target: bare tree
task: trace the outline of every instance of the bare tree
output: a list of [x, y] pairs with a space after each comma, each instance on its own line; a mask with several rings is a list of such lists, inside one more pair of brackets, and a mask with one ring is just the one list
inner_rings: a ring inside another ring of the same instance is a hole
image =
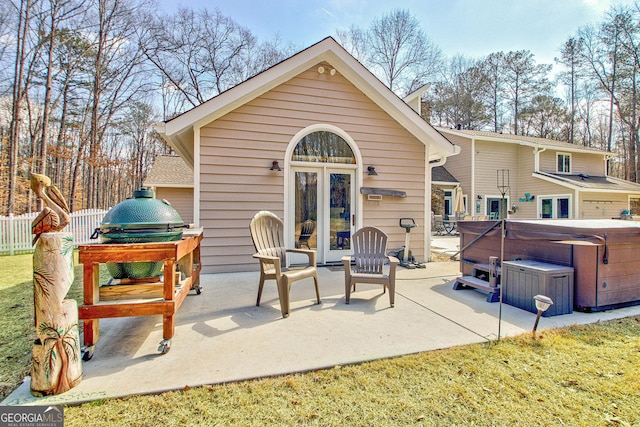
[[194, 107], [274, 64], [284, 58], [284, 52], [279, 46], [277, 41], [259, 44], [251, 32], [217, 10], [210, 12], [204, 9], [197, 12], [192, 9], [181, 7], [175, 16], [157, 17], [142, 43], [142, 49], [146, 57], [155, 67], [161, 77], [165, 107], [165, 120], [188, 107]]
[[[0, 4], [0, 12], [9, 11], [7, 19], [0, 14], [0, 35], [7, 35], [5, 23], [11, 24], [9, 38], [16, 43], [0, 46], [0, 73], [4, 72], [14, 81], [9, 84], [1, 80], [2, 90], [14, 89], [7, 116], [13, 120], [6, 130], [0, 126], [1, 154], [11, 166], [2, 166], [0, 172], [11, 184], [0, 192], [1, 206], [22, 212], [30, 210], [25, 197], [28, 173], [33, 169], [52, 175], [69, 201], [72, 210], [114, 203], [116, 198], [130, 195], [132, 187], [142, 183], [154, 156], [167, 149], [151, 132], [150, 123], [157, 121], [154, 109], [144, 107], [152, 102], [151, 89], [159, 87], [154, 74], [158, 70], [141, 54], [142, 36], [147, 37], [151, 14], [147, 0], [15, 0]], [[197, 81], [196, 90], [209, 86], [212, 93], [225, 90], [284, 58], [285, 50], [278, 39], [260, 43], [248, 32], [223, 16], [202, 12], [199, 16], [198, 46], [197, 57], [189, 71], [196, 75], [204, 70], [208, 73]], [[169, 69], [179, 69], [181, 56], [174, 62], [167, 62]], [[102, 191], [106, 184], [117, 191]]]
[[574, 143], [574, 132], [576, 116], [577, 102], [577, 88], [579, 83], [581, 58], [580, 52], [581, 50], [582, 39], [574, 37], [570, 37], [561, 49], [561, 56], [555, 59], [556, 62], [565, 66], [567, 71], [559, 73], [560, 80], [569, 87], [569, 105], [570, 109], [569, 118], [569, 130], [568, 143]]
[[632, 7], [614, 7], [607, 14], [607, 19], [599, 28], [587, 27], [580, 29], [579, 34], [584, 41], [582, 53], [584, 64], [591, 78], [598, 82], [600, 90], [607, 94], [609, 101], [609, 129], [607, 137], [607, 150], [611, 151], [613, 147], [614, 125], [616, 117], [628, 128], [620, 135], [625, 141], [627, 154], [626, 159], [627, 165], [624, 169], [627, 174], [625, 178], [637, 182], [640, 176], [637, 167], [639, 113], [638, 108], [638, 83], [640, 46], [640, 30], [637, 23], [640, 18], [640, 6], [637, 4]]
[[574, 138], [579, 138], [582, 146], [606, 149], [606, 139], [600, 140], [596, 137], [599, 133], [595, 128], [598, 124], [598, 116], [596, 108], [599, 101], [599, 94], [594, 84], [590, 81], [585, 79], [579, 86], [580, 102], [578, 103], [576, 112], [577, 116]]
[[619, 71], [620, 83], [616, 104], [620, 121], [628, 131], [629, 156], [628, 157], [630, 174], [628, 179], [638, 182], [640, 178], [638, 167], [640, 163], [637, 158], [640, 151], [638, 133], [640, 126], [640, 113], [639, 108], [640, 84], [639, 80], [640, 68], [640, 28], [638, 24], [640, 20], [640, 4], [636, 3], [634, 8], [626, 8], [614, 9], [612, 14], [613, 20], [621, 29], [620, 41], [622, 57]]
[[10, 215], [14, 213], [15, 207], [16, 186], [18, 167], [18, 151], [20, 144], [20, 130], [22, 118], [21, 114], [25, 97], [24, 84], [28, 45], [29, 27], [35, 3], [31, 0], [21, 0], [16, 7], [18, 17], [15, 35], [16, 44], [13, 81], [13, 87], [9, 141], [9, 186], [7, 202], [7, 211]]
[[551, 65], [540, 64], [536, 64], [533, 55], [530, 51], [523, 50], [521, 51], [512, 51], [506, 54], [505, 59], [505, 90], [506, 96], [512, 106], [513, 120], [513, 132], [517, 135], [519, 131], [520, 109], [537, 93], [547, 90], [550, 84], [546, 78], [551, 69]]
[[336, 30], [336, 38], [339, 44], [367, 68], [371, 65], [371, 51], [369, 48], [370, 43], [368, 30], [352, 25], [347, 29], [340, 29]]
[[192, 10], [180, 7], [175, 16], [163, 15], [155, 17], [148, 32], [141, 41], [141, 48], [148, 61], [154, 65], [160, 75], [164, 110], [163, 118], [167, 119], [189, 107], [196, 106], [203, 102], [206, 96], [202, 94], [196, 72], [196, 60], [202, 44], [201, 40], [201, 29], [196, 19], [196, 13]]
[[[17, 14], [13, 12], [15, 7], [12, 2], [6, 1], [4, 2], [0, 2], [0, 40], [10, 40], [12, 29], [14, 25], [14, 18]], [[11, 81], [11, 77], [9, 73], [10, 67], [0, 67], [0, 94], [9, 96], [10, 92], [9, 82]], [[0, 64], [5, 63], [9, 43], [0, 43]]]
[[539, 95], [534, 96], [529, 104], [523, 108], [521, 112], [522, 129], [521, 134], [537, 137], [566, 141], [568, 132], [562, 132], [567, 119], [567, 115], [563, 101], [559, 98], [544, 93]]
[[127, 161], [130, 172], [127, 180], [130, 184], [125, 190], [130, 193], [135, 189], [141, 187], [146, 176], [157, 154], [164, 152], [165, 144], [160, 142], [159, 138], [150, 131], [157, 119], [152, 106], [143, 102], [137, 101], [129, 104], [127, 108], [127, 115], [131, 120], [123, 120], [119, 127], [119, 132], [121, 136], [126, 136], [130, 143], [127, 148], [120, 156]]
[[503, 94], [505, 81], [504, 74], [504, 66], [505, 56], [503, 52], [497, 52], [490, 54], [477, 64], [476, 68], [482, 80], [483, 84], [480, 91], [480, 95], [486, 108], [487, 108], [492, 119], [492, 130], [499, 133], [503, 128], [502, 115]]
[[242, 81], [243, 71], [242, 67], [244, 54], [256, 43], [256, 39], [248, 29], [237, 24], [233, 19], [224, 16], [218, 9], [212, 14], [205, 10], [202, 14], [204, 48], [199, 52], [202, 77], [201, 81], [208, 87], [212, 87], [216, 94], [220, 93]]
[[419, 21], [407, 10], [397, 9], [374, 20], [367, 30], [361, 29], [353, 26], [346, 30], [339, 31], [337, 36], [344, 48], [366, 66], [392, 90], [401, 95], [405, 95], [416, 89], [437, 75], [441, 69], [443, 56], [439, 48], [431, 41], [420, 27]]
[[98, 0], [94, 17], [95, 21], [94, 63], [91, 72], [90, 113], [88, 143], [89, 152], [87, 160], [88, 164], [86, 187], [88, 207], [98, 207], [98, 193], [99, 170], [104, 164], [102, 149], [102, 142], [109, 130], [110, 125], [116, 116], [145, 86], [146, 80], [137, 77], [141, 77], [143, 58], [137, 38], [137, 31], [141, 23], [139, 19], [145, 16], [144, 10], [147, 5], [143, 2], [134, 3], [121, 0]]
[[254, 38], [250, 42], [242, 53], [237, 65], [233, 71], [234, 76], [229, 80], [233, 85], [244, 81], [293, 55], [296, 51], [295, 47], [290, 43], [286, 44], [277, 36], [272, 39], [261, 42]]
[[433, 92], [434, 96], [430, 100], [433, 114], [439, 118], [440, 125], [447, 126], [459, 126], [465, 129], [480, 129], [486, 124], [489, 118], [483, 104], [481, 95], [485, 82], [484, 76], [478, 72], [477, 62], [461, 55], [456, 55], [450, 60], [443, 80], [434, 84]]
[[615, 31], [615, 27], [609, 28], [607, 39], [608, 39], [608, 44], [601, 44], [602, 33], [591, 26], [580, 29], [579, 34], [583, 42], [581, 52], [585, 67], [587, 67], [590, 77], [595, 79], [599, 82], [599, 86], [609, 94], [609, 129], [607, 137], [607, 150], [611, 151], [612, 147], [614, 114], [614, 110], [616, 91], [617, 75], [616, 71], [618, 62], [609, 60], [617, 57], [619, 42], [619, 36], [617, 31]]
[[[74, 158], [79, 164], [79, 150], [74, 149], [81, 133], [82, 123], [78, 118], [82, 115], [80, 107], [81, 92], [84, 85], [81, 78], [89, 68], [90, 60], [89, 55], [92, 51], [90, 41], [78, 30], [61, 29], [60, 42], [56, 45], [55, 54], [58, 72], [55, 81], [58, 93], [57, 112], [56, 118], [58, 125], [55, 146], [49, 147], [48, 152], [51, 157], [52, 179], [57, 182], [60, 188], [66, 190], [67, 194], [71, 194], [70, 183], [74, 174], [64, 174], [63, 170], [69, 171], [74, 170]], [[71, 210], [73, 210], [74, 198], [69, 198]]]
[[47, 9], [41, 15], [40, 31], [43, 36], [42, 42], [45, 46], [44, 95], [44, 99], [42, 105], [41, 134], [39, 144], [39, 152], [35, 161], [34, 170], [41, 174], [45, 174], [47, 165], [47, 151], [49, 135], [49, 123], [51, 114], [54, 107], [53, 96], [53, 83], [55, 75], [58, 71], [56, 68], [56, 48], [59, 43], [63, 42], [60, 37], [67, 33], [61, 30], [61, 26], [65, 25], [65, 22], [75, 18], [84, 12], [84, 6], [82, 1], [72, 0], [48, 0], [44, 2], [43, 7]]

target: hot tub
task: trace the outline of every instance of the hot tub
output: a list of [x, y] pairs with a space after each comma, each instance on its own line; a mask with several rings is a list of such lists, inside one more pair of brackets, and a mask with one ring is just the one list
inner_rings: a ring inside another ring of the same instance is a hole
[[[595, 311], [640, 303], [640, 222], [617, 220], [505, 220], [504, 260], [534, 260], [574, 268], [574, 308], [581, 311]], [[457, 227], [460, 234], [461, 270], [464, 275], [471, 274], [475, 263], [487, 263], [490, 256], [501, 257], [500, 221], [459, 221]]]

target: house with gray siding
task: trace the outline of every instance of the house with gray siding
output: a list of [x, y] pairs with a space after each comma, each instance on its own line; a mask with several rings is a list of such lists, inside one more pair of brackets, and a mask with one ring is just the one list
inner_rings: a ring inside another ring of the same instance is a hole
[[613, 154], [601, 150], [549, 139], [495, 133], [484, 131], [437, 128], [452, 142], [461, 148], [460, 154], [447, 160], [446, 167], [459, 181], [467, 200], [467, 214], [475, 216], [487, 216], [500, 217], [502, 195], [497, 187], [498, 171], [509, 171], [509, 188], [505, 196], [505, 210], [509, 218], [518, 219], [566, 218], [571, 219], [603, 219], [620, 218], [627, 209], [633, 215], [640, 215], [640, 184], [618, 179], [607, 175], [607, 163]]

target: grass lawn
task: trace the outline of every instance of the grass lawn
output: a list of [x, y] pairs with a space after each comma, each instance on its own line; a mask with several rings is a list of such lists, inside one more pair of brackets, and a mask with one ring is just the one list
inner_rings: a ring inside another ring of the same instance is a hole
[[[640, 426], [640, 315], [628, 318], [582, 326], [539, 331], [535, 340], [528, 334], [491, 343], [477, 344], [310, 372], [242, 382], [193, 388], [160, 394], [97, 401], [65, 408], [65, 426], [299, 426], [385, 426], [389, 425], [452, 426]], [[30, 254], [14, 257], [0, 257], [0, 308], [3, 312], [0, 351], [3, 362], [0, 369], [3, 398], [20, 383], [30, 367], [31, 339], [34, 335]], [[81, 287], [75, 282], [68, 297], [81, 301]]]

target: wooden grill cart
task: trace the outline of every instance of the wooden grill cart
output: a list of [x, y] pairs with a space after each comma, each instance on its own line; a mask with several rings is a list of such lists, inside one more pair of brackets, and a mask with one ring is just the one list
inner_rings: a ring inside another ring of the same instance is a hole
[[[169, 351], [175, 330], [175, 314], [191, 289], [196, 290], [197, 294], [201, 294], [200, 279], [201, 262], [200, 257], [200, 243], [202, 239], [202, 229], [183, 234], [183, 240], [157, 243], [99, 244], [79, 245], [79, 262], [83, 264], [84, 304], [79, 307], [79, 318], [84, 322], [84, 339], [83, 360], [91, 360], [99, 335], [99, 318], [105, 318], [158, 315], [163, 315], [163, 338], [157, 350], [163, 354]], [[129, 280], [122, 279], [115, 285], [113, 280], [103, 286], [99, 282], [99, 265], [105, 263], [151, 262], [164, 262], [163, 279], [137, 280]]]

